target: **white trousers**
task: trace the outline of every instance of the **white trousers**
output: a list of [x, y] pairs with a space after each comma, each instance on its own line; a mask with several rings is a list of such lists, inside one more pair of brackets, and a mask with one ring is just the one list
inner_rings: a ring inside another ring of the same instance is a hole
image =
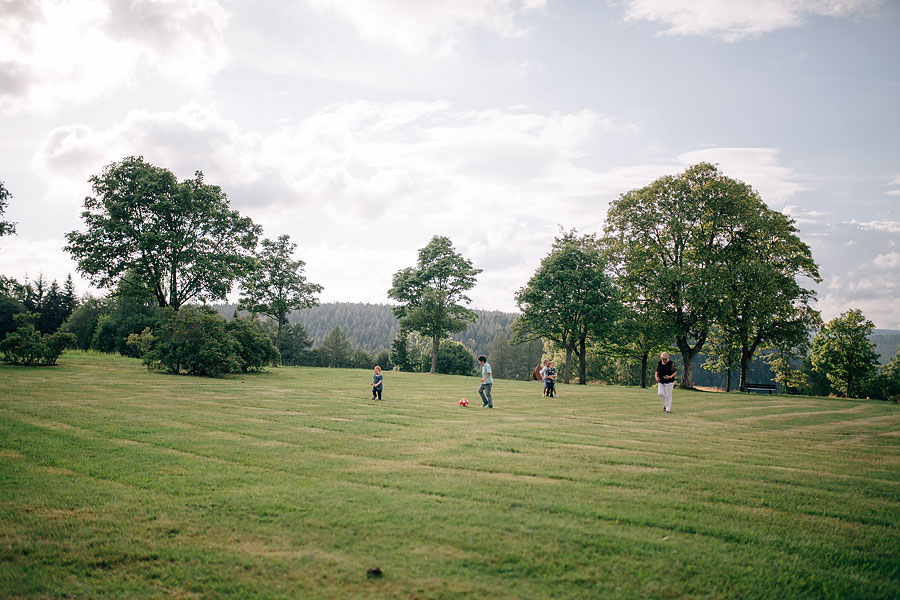
[[658, 395], [662, 403], [665, 410], [670, 410], [672, 401], [672, 393], [674, 386], [674, 382], [669, 383], [658, 383]]

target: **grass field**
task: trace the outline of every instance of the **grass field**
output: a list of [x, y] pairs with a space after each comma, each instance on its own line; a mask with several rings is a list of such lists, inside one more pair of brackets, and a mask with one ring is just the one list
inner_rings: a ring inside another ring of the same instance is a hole
[[[542, 400], [535, 383], [499, 381], [494, 385], [495, 410], [456, 406], [461, 395], [474, 401], [477, 378], [386, 373], [384, 401], [371, 402], [368, 371], [287, 368], [220, 380], [168, 376], [146, 371], [137, 360], [71, 352], [54, 368], [0, 368], [0, 594], [5, 598], [617, 598], [900, 598], [900, 406], [883, 402], [675, 391], [672, 414], [663, 413], [653, 390], [594, 386], [562, 386], [558, 400]], [[366, 576], [376, 566], [383, 576]]]

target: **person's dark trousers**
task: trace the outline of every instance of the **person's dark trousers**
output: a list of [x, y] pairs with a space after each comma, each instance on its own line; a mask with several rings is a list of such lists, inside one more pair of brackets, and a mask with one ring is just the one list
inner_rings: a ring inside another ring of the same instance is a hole
[[491, 393], [492, 383], [482, 383], [480, 386], [478, 391], [483, 401], [483, 405], [487, 405], [488, 407], [492, 408], [492, 400]]
[[374, 400], [377, 394], [377, 399], [380, 400], [382, 399], [382, 390], [377, 388], [373, 388], [373, 398]]

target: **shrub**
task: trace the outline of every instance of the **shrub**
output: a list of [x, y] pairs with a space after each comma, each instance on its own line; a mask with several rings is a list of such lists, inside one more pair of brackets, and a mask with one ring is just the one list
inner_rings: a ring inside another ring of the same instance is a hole
[[147, 366], [156, 365], [172, 373], [216, 377], [238, 370], [240, 366], [240, 350], [238, 342], [226, 331], [224, 318], [209, 309], [191, 306], [187, 306], [176, 312], [170, 308], [161, 311], [161, 323], [153, 334], [156, 338], [152, 348], [144, 357]]
[[236, 318], [226, 323], [225, 330], [228, 335], [232, 336], [239, 346], [238, 355], [238, 363], [240, 371], [244, 372], [260, 370], [269, 364], [277, 365], [280, 359], [278, 351], [273, 344], [270, 338], [261, 328], [256, 321], [249, 321]]
[[44, 335], [37, 331], [32, 323], [27, 323], [7, 335], [0, 343], [0, 352], [3, 356], [3, 361], [9, 364], [30, 366], [35, 365], [51, 366], [56, 364], [58, 358], [64, 350], [75, 342], [75, 337], [72, 333], [60, 332]]
[[475, 373], [475, 356], [461, 343], [449, 339], [445, 339], [440, 342], [437, 358], [436, 372], [441, 374], [472, 375]]

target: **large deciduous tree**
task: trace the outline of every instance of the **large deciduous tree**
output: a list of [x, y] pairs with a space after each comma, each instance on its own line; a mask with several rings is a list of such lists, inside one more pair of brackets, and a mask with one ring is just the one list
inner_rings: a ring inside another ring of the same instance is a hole
[[756, 192], [744, 184], [745, 190], [738, 195], [745, 201], [739, 203], [735, 219], [727, 221], [720, 235], [722, 245], [720, 260], [710, 271], [716, 280], [719, 308], [716, 322], [726, 339], [734, 340], [738, 344], [740, 361], [740, 391], [746, 391], [748, 371], [753, 355], [759, 347], [776, 344], [801, 344], [821, 323], [819, 315], [809, 304], [815, 297], [813, 291], [802, 286], [801, 280], [820, 282], [817, 266], [812, 257], [810, 248], [798, 238], [792, 219], [767, 207]]
[[656, 319], [671, 324], [676, 344], [683, 357], [682, 386], [693, 387], [693, 360], [703, 347], [714, 323], [729, 325], [726, 308], [734, 319], [756, 319], [751, 327], [743, 324], [747, 362], [771, 329], [760, 325], [760, 317], [776, 304], [780, 321], [798, 319], [812, 295], [795, 281], [797, 276], [819, 277], [807, 247], [796, 238], [790, 220], [779, 213], [767, 209], [757, 193], [744, 183], [725, 176], [712, 164], [701, 163], [676, 176], [665, 176], [643, 188], [627, 192], [611, 204], [605, 224], [605, 240], [621, 286], [629, 290], [629, 295], [642, 298], [656, 314]]
[[322, 286], [308, 282], [303, 274], [305, 263], [301, 260], [293, 260], [292, 256], [296, 249], [296, 244], [291, 243], [288, 235], [281, 235], [274, 241], [266, 239], [262, 241], [256, 267], [241, 284], [243, 296], [239, 303], [239, 308], [253, 313], [268, 316], [276, 322], [277, 326], [275, 345], [281, 350], [280, 344], [283, 331], [291, 311], [319, 305], [315, 295], [322, 291]]
[[515, 298], [522, 313], [513, 326], [515, 341], [523, 341], [544, 338], [554, 341], [566, 351], [564, 382], [569, 384], [571, 376], [571, 357], [574, 352], [579, 358], [579, 382], [586, 384], [586, 355], [588, 337], [602, 338], [609, 329], [617, 314], [619, 306], [610, 278], [605, 271], [606, 266], [595, 235], [579, 235], [573, 230], [557, 237], [550, 252], [527, 284], [517, 292]]
[[225, 193], [217, 186], [204, 183], [202, 172], [196, 172], [194, 178], [179, 182], [169, 170], [149, 164], [141, 157], [129, 157], [105, 167], [103, 172], [90, 178], [94, 195], [85, 198], [83, 216], [87, 230], [68, 232], [66, 248], [77, 262], [79, 270], [100, 287], [116, 287], [126, 274], [133, 276], [154, 294], [159, 306], [177, 309], [188, 301], [224, 299], [236, 280], [249, 273], [254, 265], [253, 251], [261, 229], [249, 219], [230, 209]]
[[878, 358], [874, 344], [868, 339], [874, 328], [873, 322], [865, 318], [860, 310], [852, 309], [826, 323], [813, 339], [811, 353], [812, 365], [815, 370], [825, 374], [831, 384], [837, 392], [847, 397], [858, 397], [870, 377], [876, 373]]
[[418, 332], [432, 341], [432, 358], [430, 372], [435, 374], [437, 363], [440, 341], [451, 333], [463, 330], [469, 322], [475, 322], [478, 313], [462, 305], [472, 302], [464, 293], [474, 287], [477, 275], [482, 271], [473, 266], [472, 262], [456, 252], [449, 238], [435, 235], [426, 246], [419, 250], [416, 267], [409, 267], [394, 274], [391, 288], [387, 295], [401, 304], [391, 308], [403, 329]]

